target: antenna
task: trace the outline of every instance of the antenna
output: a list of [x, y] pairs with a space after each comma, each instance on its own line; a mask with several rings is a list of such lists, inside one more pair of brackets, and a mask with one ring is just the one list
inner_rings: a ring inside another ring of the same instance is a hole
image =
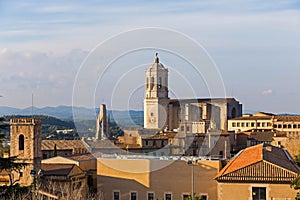
[[31, 108], [31, 114], [33, 118], [33, 110], [34, 106], [33, 108], [34, 103], [33, 99], [34, 95], [32, 91], [32, 96], [31, 100], [32, 106], [31, 105], [32, 110]]

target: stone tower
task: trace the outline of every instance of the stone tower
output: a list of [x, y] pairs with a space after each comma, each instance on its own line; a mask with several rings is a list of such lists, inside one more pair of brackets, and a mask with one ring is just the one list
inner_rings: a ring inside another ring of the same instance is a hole
[[10, 121], [10, 144], [11, 142], [10, 151], [10, 155], [18, 158], [20, 162], [27, 163], [28, 165], [22, 169], [20, 173], [14, 173], [14, 180], [19, 179], [18, 183], [24, 186], [28, 186], [32, 184], [34, 180], [34, 177], [38, 172], [41, 168], [41, 161], [42, 155], [41, 148], [42, 138], [41, 119], [33, 118], [12, 118]]
[[96, 140], [102, 140], [107, 138], [108, 136], [109, 138], [109, 118], [107, 114], [106, 106], [105, 104], [101, 104], [100, 107], [99, 115], [97, 116], [96, 127], [96, 136], [95, 134]]
[[144, 128], [151, 129], [163, 129], [167, 126], [168, 118], [168, 107], [170, 101], [168, 95], [168, 71], [159, 61], [157, 52], [155, 57], [154, 62], [146, 71], [146, 85], [145, 89], [144, 110]]

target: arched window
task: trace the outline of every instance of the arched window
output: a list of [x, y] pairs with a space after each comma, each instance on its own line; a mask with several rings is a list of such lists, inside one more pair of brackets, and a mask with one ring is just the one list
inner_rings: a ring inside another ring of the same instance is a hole
[[146, 88], [149, 89], [149, 78], [147, 76], [146, 83]]
[[155, 77], [151, 77], [151, 79], [150, 86], [152, 90], [154, 86], [154, 81], [155, 83], [154, 78]]
[[162, 86], [162, 79], [163, 78], [159, 77], [158, 88], [160, 89]]
[[24, 135], [21, 134], [19, 137], [19, 150], [24, 150]]

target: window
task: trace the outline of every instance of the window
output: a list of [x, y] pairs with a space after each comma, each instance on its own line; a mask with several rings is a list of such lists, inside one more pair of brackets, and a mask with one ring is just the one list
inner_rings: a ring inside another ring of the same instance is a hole
[[19, 173], [19, 177], [23, 177], [23, 172], [21, 170]]
[[154, 77], [151, 77], [151, 79], [150, 86], [152, 90], [154, 86]]
[[153, 111], [152, 113], [151, 111], [150, 116], [153, 117], [154, 115]]
[[253, 122], [251, 122], [251, 127], [255, 127], [255, 123]]
[[293, 124], [293, 128], [296, 129], [297, 127], [297, 125], [295, 124]]
[[154, 193], [153, 192], [149, 192], [147, 195], [147, 200], [154, 200]]
[[130, 199], [131, 200], [137, 200], [137, 192], [131, 192]]
[[201, 199], [199, 200], [207, 200], [207, 195], [201, 195]]
[[260, 127], [261, 123], [259, 121], [257, 124], [257, 127]]
[[237, 126], [238, 127], [240, 127], [240, 123], [238, 121]]
[[146, 146], [148, 146], [148, 140], [146, 140], [145, 143]]
[[264, 187], [253, 187], [252, 190], [252, 200], [266, 200], [266, 188]]
[[292, 127], [291, 124], [288, 124], [288, 128], [290, 129]]
[[282, 128], [282, 125], [280, 124], [278, 124], [278, 128]]
[[219, 151], [219, 156], [223, 156], [223, 151]]
[[265, 122], [262, 122], [262, 127], [265, 127], [266, 126]]
[[172, 194], [168, 193], [166, 193], [165, 196], [165, 200], [172, 200]]
[[241, 125], [241, 127], [244, 127], [244, 122], [242, 122]]
[[274, 128], [277, 128], [277, 124], [274, 124]]
[[146, 83], [146, 87], [148, 90], [149, 86], [149, 78], [147, 76]]
[[249, 127], [249, 122], [247, 122], [246, 125], [246, 127]]
[[287, 125], [285, 124], [283, 124], [283, 128], [287, 128]]
[[162, 86], [162, 79], [163, 78], [159, 77], [158, 88], [160, 89]]
[[113, 194], [113, 200], [119, 200], [120, 198], [120, 192], [116, 191], [114, 191]]
[[24, 135], [21, 134], [19, 137], [19, 150], [24, 150]]
[[236, 123], [234, 121], [232, 124], [232, 127], [236, 127]]

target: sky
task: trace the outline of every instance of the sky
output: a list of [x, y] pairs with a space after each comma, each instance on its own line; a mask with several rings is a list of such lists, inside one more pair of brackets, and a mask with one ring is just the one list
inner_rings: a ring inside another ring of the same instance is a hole
[[[223, 81], [226, 97], [234, 97], [243, 104], [244, 110], [263, 111], [277, 113], [300, 113], [300, 95], [298, 87], [300, 86], [300, 4], [299, 0], [223, 0], [213, 1], [209, 0], [165, 1], [128, 1], [124, 0], [114, 1], [57, 1], [53, 0], [37, 1], [0, 1], [0, 106], [23, 108], [31, 106], [33, 93], [34, 105], [38, 107], [74, 104], [74, 86], [82, 65], [90, 54], [102, 43], [112, 37], [131, 30], [153, 27], [174, 31], [185, 35], [201, 45], [215, 64]], [[117, 66], [126, 65], [126, 70], [131, 70], [129, 66], [134, 58], [134, 66], [139, 66], [134, 77], [127, 80], [123, 77], [122, 85], [133, 85], [137, 81], [137, 88], [131, 92], [132, 96], [129, 104], [125, 104], [121, 92], [111, 97], [96, 89], [117, 83], [109, 80], [118, 69], [112, 70], [112, 76], [107, 73], [107, 82], [99, 81], [93, 89], [95, 94], [94, 100], [96, 105], [114, 100], [114, 105], [109, 109], [142, 109], [144, 71], [153, 61], [155, 49], [150, 49], [126, 55], [113, 64]], [[186, 69], [183, 62], [166, 51], [161, 51], [159, 55], [162, 63], [170, 68], [170, 91], [177, 91], [175, 97], [188, 97], [190, 93], [186, 93], [183, 84], [176, 77], [182, 75]], [[204, 77], [198, 79], [187, 74], [184, 80], [189, 79], [199, 98], [210, 96], [203, 82]], [[80, 90], [80, 96], [86, 96], [89, 89], [86, 85], [82, 84]], [[91, 106], [82, 101], [79, 106]], [[177, 65], [183, 66], [174, 69], [171, 67]], [[157, 40], [164, 40], [157, 35]], [[97, 58], [105, 57], [104, 53]], [[117, 44], [112, 48], [118, 48]], [[123, 93], [128, 89], [122, 89]]]

